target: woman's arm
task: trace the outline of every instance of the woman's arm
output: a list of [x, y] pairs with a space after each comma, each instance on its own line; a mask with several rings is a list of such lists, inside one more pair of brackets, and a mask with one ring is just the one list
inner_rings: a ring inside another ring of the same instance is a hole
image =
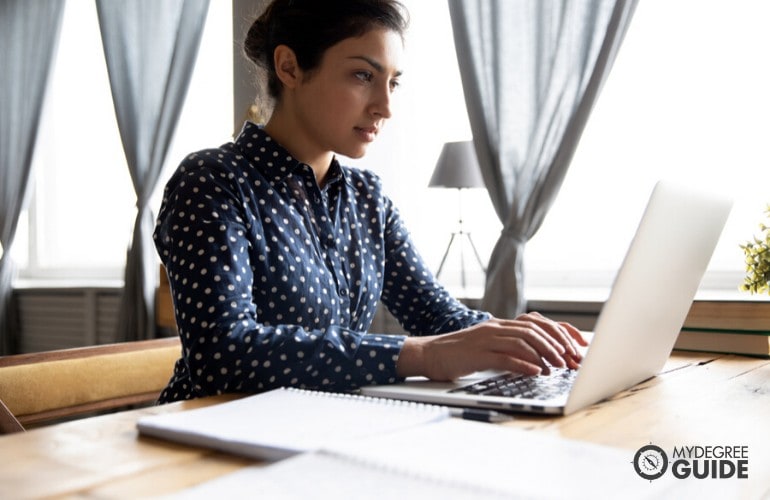
[[420, 375], [437, 380], [450, 380], [476, 371], [490, 369], [534, 374], [547, 373], [549, 366], [577, 368], [581, 358], [576, 345], [588, 345], [577, 328], [565, 323], [557, 323], [537, 313], [525, 314], [510, 320], [492, 318], [489, 314], [469, 309], [453, 298], [435, 279], [416, 250], [396, 210], [386, 198], [387, 218], [385, 239], [387, 254], [383, 300], [394, 315], [414, 335], [405, 341], [397, 362], [397, 374], [402, 377]]
[[385, 255], [382, 301], [406, 331], [417, 336], [455, 332], [492, 318], [488, 313], [471, 309], [456, 299], [437, 281], [417, 250], [407, 229], [398, 211], [388, 198], [384, 198], [383, 204], [385, 217], [384, 229]]

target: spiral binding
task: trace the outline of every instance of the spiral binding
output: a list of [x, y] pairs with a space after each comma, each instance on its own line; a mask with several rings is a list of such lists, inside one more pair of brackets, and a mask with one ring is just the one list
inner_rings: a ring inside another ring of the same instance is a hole
[[408, 409], [414, 409], [420, 411], [430, 411], [438, 413], [449, 413], [449, 408], [445, 406], [412, 401], [376, 397], [354, 393], [345, 393], [304, 389], [295, 387], [281, 387], [281, 389], [289, 392], [313, 396], [319, 396], [336, 399], [346, 400], [359, 403], [368, 403], [387, 406], [393, 406]]

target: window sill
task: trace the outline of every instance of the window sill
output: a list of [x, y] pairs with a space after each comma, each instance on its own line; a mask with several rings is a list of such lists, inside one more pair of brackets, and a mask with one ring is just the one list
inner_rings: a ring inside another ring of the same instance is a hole
[[29, 291], [40, 290], [72, 290], [76, 289], [111, 290], [123, 288], [124, 284], [123, 280], [107, 279], [100, 279], [59, 278], [55, 279], [16, 279], [13, 284], [13, 289]]

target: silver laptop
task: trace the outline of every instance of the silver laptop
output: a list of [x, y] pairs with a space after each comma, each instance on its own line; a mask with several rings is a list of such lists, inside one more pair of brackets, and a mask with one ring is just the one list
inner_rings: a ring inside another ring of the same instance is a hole
[[658, 374], [669, 356], [732, 207], [732, 201], [662, 181], [655, 186], [637, 231], [615, 280], [611, 293], [598, 318], [590, 345], [579, 370], [552, 370], [552, 375], [532, 377], [499, 372], [481, 372], [447, 383], [430, 381], [421, 377], [410, 377], [404, 383], [364, 387], [360, 390], [365, 395], [456, 406], [548, 414], [568, 414], [614, 395]]

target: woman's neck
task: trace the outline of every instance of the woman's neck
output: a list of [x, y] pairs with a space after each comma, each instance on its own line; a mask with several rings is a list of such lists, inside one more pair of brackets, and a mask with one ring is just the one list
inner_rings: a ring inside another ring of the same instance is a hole
[[314, 173], [319, 186], [323, 186], [334, 156], [333, 151], [320, 151], [307, 141], [301, 131], [302, 129], [283, 113], [276, 110], [263, 129], [269, 135], [290, 153], [295, 159], [310, 166]]

